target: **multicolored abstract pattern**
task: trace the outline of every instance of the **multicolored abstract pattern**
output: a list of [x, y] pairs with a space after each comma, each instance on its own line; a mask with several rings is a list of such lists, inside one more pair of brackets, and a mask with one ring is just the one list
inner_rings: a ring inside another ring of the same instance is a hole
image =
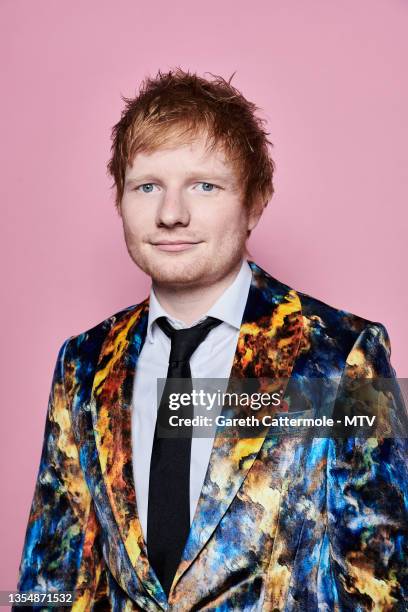
[[[408, 440], [404, 438], [311, 438], [265, 435], [249, 438], [215, 437], [208, 469], [188, 540], [168, 600], [150, 564], [137, 512], [132, 463], [131, 424], [133, 378], [137, 373], [137, 362], [146, 334], [149, 299], [125, 309], [87, 331], [67, 339], [59, 350], [50, 393], [40, 465], [23, 549], [18, 584], [19, 591], [75, 591], [74, 611], [176, 610], [263, 611], [388, 611], [408, 609]], [[233, 378], [284, 378], [301, 383], [308, 394], [308, 382], [316, 376], [347, 381], [359, 374], [371, 379], [371, 395], [379, 394], [374, 381], [379, 377], [396, 377], [390, 362], [390, 341], [385, 327], [329, 305], [286, 286], [251, 261], [252, 282], [242, 322], [231, 374]], [[391, 408], [402, 401], [397, 384], [395, 394], [386, 398]], [[309, 399], [315, 404], [332, 401], [327, 394]], [[53, 609], [38, 606], [31, 609]]]

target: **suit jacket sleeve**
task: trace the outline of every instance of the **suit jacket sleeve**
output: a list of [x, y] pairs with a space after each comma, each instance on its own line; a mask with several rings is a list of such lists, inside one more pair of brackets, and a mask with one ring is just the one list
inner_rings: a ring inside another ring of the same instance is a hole
[[[69, 398], [66, 389], [66, 371], [65, 360], [70, 338], [63, 343], [59, 351], [54, 371], [48, 405], [40, 464], [28, 521], [19, 572], [17, 589], [21, 592], [52, 592], [75, 591], [75, 604], [71, 609], [89, 609], [97, 597], [103, 597], [104, 562], [98, 544], [98, 526], [90, 494], [79, 461], [79, 455], [72, 429]], [[56, 610], [45, 605], [34, 608], [28, 606], [22, 609]], [[15, 611], [23, 608], [16, 606]]]
[[379, 323], [370, 323], [360, 334], [349, 355], [340, 385], [336, 405], [341, 405], [341, 411], [348, 410], [386, 415], [393, 433], [387, 436], [352, 436], [345, 438], [329, 438], [327, 469], [327, 547], [329, 587], [324, 598], [335, 611], [351, 610], [355, 611], [378, 610], [384, 611], [404, 610], [408, 600], [408, 421], [407, 410], [390, 361], [390, 340], [385, 327]]

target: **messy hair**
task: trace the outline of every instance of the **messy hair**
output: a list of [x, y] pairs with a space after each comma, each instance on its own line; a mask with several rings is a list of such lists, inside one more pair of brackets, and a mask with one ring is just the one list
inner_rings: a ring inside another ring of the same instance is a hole
[[249, 209], [266, 206], [274, 191], [272, 179], [275, 166], [268, 148], [274, 145], [266, 137], [270, 134], [264, 130], [265, 119], [257, 116], [258, 107], [244, 97], [240, 91], [231, 85], [232, 75], [228, 81], [221, 77], [210, 73], [213, 78], [209, 80], [178, 68], [164, 73], [159, 70], [154, 78], [148, 77], [143, 81], [135, 99], [121, 96], [125, 104], [120, 120], [112, 129], [111, 158], [107, 165], [108, 173], [115, 179], [112, 188], [116, 188], [115, 204], [118, 210], [123, 196], [126, 166], [131, 165], [137, 152], [148, 153], [167, 146], [190, 143], [204, 130], [209, 151], [221, 146], [242, 182], [245, 206]]

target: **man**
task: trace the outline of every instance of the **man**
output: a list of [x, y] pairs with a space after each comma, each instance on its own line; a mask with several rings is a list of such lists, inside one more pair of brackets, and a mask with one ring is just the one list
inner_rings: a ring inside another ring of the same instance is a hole
[[[152, 280], [150, 295], [140, 303], [124, 309], [89, 330], [65, 340], [58, 354], [49, 402], [41, 461], [21, 562], [18, 589], [22, 591], [74, 591], [72, 610], [404, 610], [408, 595], [407, 550], [407, 440], [403, 437], [274, 435], [266, 429], [246, 436], [218, 431], [212, 436], [193, 436], [188, 420], [183, 436], [165, 435], [170, 413], [169, 390], [181, 380], [191, 386], [193, 378], [284, 382], [284, 392], [300, 382], [302, 398], [317, 412], [330, 406], [336, 415], [359, 406], [389, 408], [393, 423], [405, 425], [406, 414], [395, 415], [402, 402], [396, 384], [385, 394], [379, 384], [381, 377], [394, 380], [389, 339], [385, 326], [331, 306], [287, 286], [247, 258], [246, 241], [272, 194], [273, 163], [269, 154], [267, 135], [253, 105], [221, 77], [207, 80], [179, 69], [146, 80], [137, 98], [126, 100], [126, 107], [113, 132], [112, 157], [108, 166], [115, 182], [117, 204], [130, 257]], [[309, 383], [319, 377], [331, 383], [315, 392]], [[155, 381], [166, 380], [158, 403]], [[358, 377], [368, 381], [363, 390], [354, 384]], [[301, 407], [285, 403], [279, 412]], [[182, 415], [194, 415], [189, 402]], [[240, 405], [234, 414], [246, 413]]]

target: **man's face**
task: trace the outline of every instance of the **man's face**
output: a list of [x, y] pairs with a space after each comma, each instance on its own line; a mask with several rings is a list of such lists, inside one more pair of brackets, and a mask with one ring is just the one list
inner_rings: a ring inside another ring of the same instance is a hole
[[128, 252], [135, 263], [152, 278], [153, 282], [164, 286], [184, 288], [210, 284], [222, 278], [237, 266], [243, 255], [248, 229], [255, 227], [260, 215], [248, 214], [243, 203], [243, 186], [221, 148], [211, 152], [206, 150], [205, 134], [190, 144], [157, 150], [151, 153], [138, 153], [130, 166], [126, 169], [124, 193], [121, 204], [121, 213]]

